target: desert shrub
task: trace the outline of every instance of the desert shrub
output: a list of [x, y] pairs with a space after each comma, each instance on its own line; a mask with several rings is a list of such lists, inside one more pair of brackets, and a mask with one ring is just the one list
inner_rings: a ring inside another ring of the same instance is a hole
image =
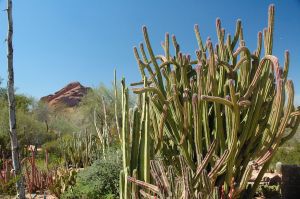
[[63, 134], [67, 133], [71, 133], [78, 130], [75, 125], [74, 125], [70, 119], [68, 114], [66, 113], [62, 113], [56, 112], [58, 113], [53, 113], [53, 114], [49, 122], [49, 128], [54, 130], [57, 132], [63, 133]]
[[63, 166], [63, 161], [61, 157], [55, 154], [48, 154], [48, 165], [46, 165], [46, 161], [45, 160], [46, 158], [44, 152], [43, 154], [37, 155], [36, 162], [36, 166], [37, 166], [39, 170], [45, 171], [49, 169], [50, 170], [56, 169], [62, 166]]
[[36, 145], [40, 146], [45, 143], [49, 141], [54, 140], [56, 137], [55, 133], [51, 131], [47, 132], [45, 124], [35, 119], [32, 113], [24, 113], [20, 111], [17, 112], [18, 122], [19, 122], [17, 126], [18, 128], [19, 137], [21, 144], [26, 145]]
[[1, 181], [0, 182], [0, 194], [15, 195], [16, 193], [16, 186], [15, 184], [17, 180], [17, 178], [13, 178], [9, 179], [7, 182]]
[[59, 144], [60, 144], [60, 140], [58, 139], [54, 140], [53, 140], [45, 143], [42, 147], [44, 149], [48, 151], [48, 153], [52, 154], [61, 155], [61, 148]]
[[278, 152], [276, 153], [272, 162], [272, 167], [274, 167], [276, 163], [277, 162], [281, 162], [284, 164], [295, 164], [300, 165], [300, 142], [295, 142], [293, 143], [289, 143], [279, 148]]
[[109, 198], [118, 198], [119, 184], [119, 173], [121, 169], [121, 155], [120, 151], [110, 150], [106, 155], [106, 156], [96, 161], [89, 167], [78, 173], [75, 186], [70, 189], [64, 194], [63, 193], [62, 198], [67, 199], [78, 199]]
[[67, 169], [62, 167], [62, 168], [57, 169], [54, 174], [53, 182], [52, 183], [49, 187], [50, 192], [52, 193], [59, 198], [61, 198], [61, 195], [70, 189], [71, 189], [71, 187], [75, 185], [76, 181], [76, 177], [78, 173], [78, 170], [76, 169]]

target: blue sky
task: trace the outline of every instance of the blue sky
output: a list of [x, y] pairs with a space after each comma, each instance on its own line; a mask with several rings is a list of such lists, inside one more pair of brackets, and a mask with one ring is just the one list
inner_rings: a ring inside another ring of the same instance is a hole
[[[274, 48], [273, 53], [280, 58], [280, 63], [283, 64], [283, 54], [286, 49], [290, 50], [291, 56], [291, 64], [289, 77], [294, 80], [298, 104], [300, 100], [300, 27], [299, 23], [300, 15], [300, 0], [270, 1], [253, 0], [249, 1], [209, 1], [191, 0], [187, 1], [171, 0], [133, 0], [121, 1], [111, 0], [107, 1], [95, 0], [14, 0], [14, 27], [15, 73], [17, 92], [26, 94], [37, 98], [52, 93], [72, 81], [78, 81], [87, 86], [97, 86], [101, 83], [111, 85], [114, 67], [120, 77], [124, 75], [129, 83], [140, 79], [137, 65], [134, 58], [132, 48], [143, 40], [141, 28], [144, 24], [148, 27], [150, 38], [156, 53], [162, 52], [160, 44], [164, 37], [165, 32], [176, 35], [183, 52], [193, 54], [197, 46], [193, 30], [194, 23], [199, 25], [203, 39], [211, 36], [214, 43], [216, 41], [215, 20], [219, 16], [227, 33], [234, 33], [235, 23], [238, 18], [242, 19], [246, 44], [251, 50], [255, 50], [257, 32], [263, 29], [267, 24], [267, 12], [269, 3], [274, 3], [276, 7]], [[6, 36], [6, 12], [0, 12], [0, 77], [6, 81], [6, 45], [4, 41]], [[6, 0], [0, 0], [0, 11], [6, 8]]]

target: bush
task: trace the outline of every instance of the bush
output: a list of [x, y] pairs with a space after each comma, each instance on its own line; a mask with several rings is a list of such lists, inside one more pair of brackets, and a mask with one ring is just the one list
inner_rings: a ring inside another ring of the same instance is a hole
[[[59, 198], [61, 198], [61, 195], [66, 192], [73, 186], [75, 185], [76, 181], [76, 177], [78, 173], [78, 170], [74, 169], [70, 169], [60, 168], [55, 172], [54, 177], [54, 179], [52, 183], [49, 188], [49, 189], [51, 192], [52, 193]], [[73, 197], [68, 197], [71, 198], [75, 198]]]
[[64, 194], [63, 193], [62, 198], [67, 199], [77, 199], [110, 198], [118, 198], [119, 186], [119, 175], [121, 168], [121, 155], [120, 151], [116, 150], [111, 150], [107, 152], [106, 156], [96, 161], [89, 167], [82, 171], [78, 173], [75, 186], [70, 189]]
[[271, 167], [275, 168], [274, 167], [276, 163], [277, 162], [281, 162], [284, 164], [290, 164], [294, 165], [295, 164], [300, 165], [300, 142], [295, 142], [293, 143], [288, 143], [284, 145], [285, 146], [279, 148], [273, 159]]
[[49, 154], [54, 154], [58, 156], [61, 156], [62, 154], [61, 140], [63, 139], [67, 139], [68, 136], [64, 136], [62, 137], [58, 137], [57, 139], [53, 140], [50, 141], [45, 143], [46, 144], [43, 144], [42, 148], [47, 150]]
[[15, 195], [16, 193], [16, 188], [15, 183], [16, 185], [17, 178], [13, 178], [15, 177], [11, 178], [6, 182], [5, 183], [2, 179], [0, 182], [0, 194], [6, 194], [12, 196], [10, 195]]

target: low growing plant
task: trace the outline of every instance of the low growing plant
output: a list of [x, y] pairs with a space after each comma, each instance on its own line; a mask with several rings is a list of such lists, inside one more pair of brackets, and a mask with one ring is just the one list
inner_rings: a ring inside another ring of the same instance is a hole
[[60, 198], [62, 194], [68, 191], [71, 187], [75, 185], [76, 181], [76, 176], [78, 172], [78, 170], [76, 169], [70, 168], [72, 169], [67, 169], [63, 167], [59, 168], [58, 168], [53, 175], [53, 181], [51, 185], [49, 187], [50, 192], [54, 194], [56, 196]]
[[56, 172], [53, 170], [49, 170], [48, 167], [48, 153], [46, 152], [47, 153], [44, 165], [45, 165], [46, 169], [40, 169], [37, 165], [37, 164], [34, 151], [31, 152], [31, 157], [29, 157], [25, 158], [22, 162], [23, 168], [25, 172], [24, 177], [28, 193], [34, 193], [38, 192], [42, 193], [50, 187], [53, 183], [53, 174]]
[[2, 159], [0, 159], [1, 166], [0, 167], [0, 194], [4, 194], [13, 195], [16, 193], [16, 188], [15, 184], [17, 180], [17, 179], [12, 172], [13, 167], [12, 162], [10, 159], [6, 159], [5, 160], [4, 155]]
[[300, 165], [300, 142], [292, 142], [294, 143], [289, 143], [279, 148], [277, 153], [275, 155], [271, 166], [274, 167], [277, 162], [281, 162], [284, 164], [293, 164]]
[[120, 151], [111, 149], [107, 151], [106, 156], [100, 159], [95, 161], [92, 165], [79, 172], [76, 179], [76, 184], [71, 188], [64, 194], [63, 193], [62, 198], [67, 199], [85, 199], [114, 198], [118, 198], [119, 188], [119, 173], [121, 169], [121, 155]]
[[14, 176], [13, 178], [11, 178], [7, 181], [6, 182], [2, 181], [0, 181], [0, 194], [9, 195], [15, 195], [16, 193], [16, 188], [15, 184], [17, 180]]

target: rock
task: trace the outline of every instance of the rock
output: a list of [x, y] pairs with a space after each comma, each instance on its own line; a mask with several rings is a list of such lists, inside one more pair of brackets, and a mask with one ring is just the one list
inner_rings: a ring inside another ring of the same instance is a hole
[[276, 171], [278, 174], [282, 174], [282, 163], [281, 162], [277, 162], [276, 165]]
[[69, 108], [77, 106], [81, 100], [87, 93], [91, 88], [82, 86], [79, 82], [72, 82], [60, 90], [54, 93], [47, 96], [41, 98], [41, 102], [42, 101], [48, 104], [51, 108], [65, 107]]

